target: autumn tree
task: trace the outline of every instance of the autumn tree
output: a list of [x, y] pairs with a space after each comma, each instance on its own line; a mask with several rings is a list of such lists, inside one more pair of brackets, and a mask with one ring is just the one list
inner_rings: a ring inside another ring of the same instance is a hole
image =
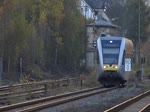
[[77, 69], [77, 67], [79, 67], [80, 62], [83, 57], [83, 48], [84, 32], [83, 34], [84, 28], [84, 19], [82, 15], [81, 17], [81, 14], [77, 8], [77, 0], [71, 0], [73, 1], [68, 0], [64, 0], [64, 12], [65, 18], [64, 16], [63, 22], [61, 28], [62, 35], [63, 39], [63, 59], [62, 61], [68, 69]]
[[61, 67], [61, 68], [66, 69], [79, 70], [80, 61], [82, 60], [83, 56], [83, 39], [84, 23], [84, 19], [77, 7], [77, 0], [0, 0], [0, 28], [1, 32], [0, 39], [0, 56], [3, 58], [4, 72], [19, 72], [20, 67], [19, 66], [19, 61], [21, 57], [23, 61], [23, 72], [28, 72], [32, 75], [32, 71], [38, 70], [49, 71], [53, 71], [53, 69]]
[[[148, 7], [145, 2], [145, 0], [140, 0], [140, 2], [139, 4], [139, 0], [132, 0], [128, 1], [124, 0], [112, 0], [112, 1], [109, 8], [108, 6], [107, 14], [108, 14], [110, 18], [117, 18], [116, 21], [112, 21], [118, 25], [122, 32], [122, 35], [124, 35], [131, 39], [137, 43], [139, 35], [139, 27], [140, 27], [141, 39], [143, 41], [147, 39], [148, 38], [148, 34], [147, 30], [149, 23], [149, 11]], [[139, 15], [140, 17], [140, 21], [139, 20]], [[139, 21], [140, 23], [140, 26], [139, 25]], [[139, 8], [139, 6], [140, 7], [140, 11]], [[140, 4], [140, 6], [138, 5]]]
[[140, 60], [139, 57], [140, 52], [139, 51], [139, 39], [141, 43], [147, 40], [148, 40], [150, 32], [150, 31], [147, 30], [149, 25], [150, 25], [149, 20], [150, 20], [150, 16], [149, 5], [147, 5], [146, 0], [112, 0], [112, 4], [108, 7], [107, 13], [110, 17], [111, 18], [117, 18], [116, 21], [112, 21], [119, 26], [119, 30], [121, 30], [121, 36], [124, 36], [131, 39], [133, 42], [135, 46], [135, 51], [136, 59]]

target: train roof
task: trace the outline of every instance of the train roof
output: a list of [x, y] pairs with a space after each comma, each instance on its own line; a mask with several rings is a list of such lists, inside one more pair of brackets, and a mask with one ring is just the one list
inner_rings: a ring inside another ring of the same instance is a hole
[[130, 53], [131, 55], [133, 52], [133, 42], [129, 39], [124, 37], [114, 36], [107, 36], [103, 37], [99, 37], [99, 39], [104, 40], [122, 40], [122, 38], [125, 42], [125, 46], [126, 52]]
[[111, 40], [109, 39], [114, 40], [123, 40], [121, 39], [125, 37], [113, 36], [106, 36], [104, 37], [98, 37], [102, 40]]
[[130, 39], [124, 38], [125, 39], [126, 47], [126, 52], [130, 53], [128, 54], [133, 54], [133, 43]]
[[120, 40], [124, 39], [126, 43], [127, 42], [133, 42], [131, 40], [125, 37], [113, 36], [107, 36], [103, 37], [98, 37], [102, 40], [111, 40], [109, 39], [114, 40]]

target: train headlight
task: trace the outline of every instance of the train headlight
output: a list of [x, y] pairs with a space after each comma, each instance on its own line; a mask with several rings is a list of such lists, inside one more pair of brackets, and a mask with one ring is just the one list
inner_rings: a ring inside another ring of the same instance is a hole
[[110, 42], [111, 43], [113, 43], [112, 39]]
[[107, 66], [103, 66], [104, 70], [106, 67]]
[[119, 66], [115, 66], [116, 70], [118, 67]]

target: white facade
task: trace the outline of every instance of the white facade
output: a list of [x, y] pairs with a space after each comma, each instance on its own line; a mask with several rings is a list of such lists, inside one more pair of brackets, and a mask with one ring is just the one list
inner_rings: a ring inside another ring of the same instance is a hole
[[93, 18], [93, 11], [89, 6], [84, 0], [80, 0], [80, 10], [84, 17], [85, 15], [87, 19]]

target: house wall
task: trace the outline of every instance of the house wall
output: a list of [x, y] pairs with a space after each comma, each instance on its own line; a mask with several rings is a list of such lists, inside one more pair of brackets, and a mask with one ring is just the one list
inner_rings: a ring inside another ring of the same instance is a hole
[[84, 17], [85, 15], [87, 19], [93, 18], [93, 12], [89, 5], [83, 0], [80, 0], [79, 3], [80, 11]]

